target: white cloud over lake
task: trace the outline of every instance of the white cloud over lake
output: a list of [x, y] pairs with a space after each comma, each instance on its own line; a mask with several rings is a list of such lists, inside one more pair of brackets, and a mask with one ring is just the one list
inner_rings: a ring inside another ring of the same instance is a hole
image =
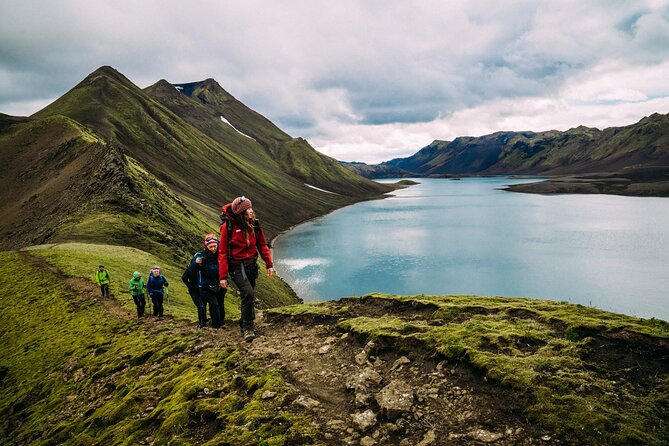
[[488, 133], [499, 130], [561, 130], [580, 125], [603, 127], [630, 124], [653, 112], [669, 113], [669, 1], [452, 1], [251, 1], [239, 2], [215, 0], [192, 2], [75, 0], [52, 2], [29, 0], [4, 0], [0, 6], [0, 113], [30, 114], [65, 92], [98, 66], [110, 64], [143, 88], [162, 78], [175, 83], [214, 78], [227, 90], [295, 136], [305, 136], [318, 150], [340, 159], [374, 162], [411, 154], [433, 140]]

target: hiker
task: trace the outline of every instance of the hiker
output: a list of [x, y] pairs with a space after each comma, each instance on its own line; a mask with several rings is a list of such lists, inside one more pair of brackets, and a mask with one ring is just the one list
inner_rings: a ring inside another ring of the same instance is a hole
[[103, 265], [99, 265], [99, 267], [96, 273], [96, 280], [97, 284], [101, 287], [102, 298], [110, 298], [109, 290], [110, 276], [108, 272]]
[[168, 282], [165, 277], [161, 273], [159, 266], [155, 266], [150, 270], [150, 274], [147, 281], [147, 291], [153, 304], [153, 315], [159, 319], [162, 319], [164, 310], [163, 308], [164, 292], [164, 287], [168, 288]]
[[201, 297], [198, 282], [198, 278], [197, 269], [186, 267], [181, 277], [183, 282], [187, 287], [190, 296], [197, 309], [198, 317], [198, 324], [201, 329], [207, 326], [206, 308], [206, 304]]
[[129, 285], [129, 290], [132, 296], [137, 309], [138, 318], [143, 318], [146, 304], [144, 292], [144, 287], [145, 285], [140, 272], [135, 271]]
[[[189, 276], [196, 276], [199, 290], [199, 295], [202, 301], [203, 305], [208, 304], [212, 324], [212, 328], [224, 328], [225, 311], [224, 304], [224, 298], [227, 290], [219, 284], [218, 258], [219, 240], [214, 234], [207, 234], [204, 239], [205, 248], [195, 254], [189, 266]], [[200, 322], [202, 328], [206, 327]]]
[[228, 273], [241, 293], [241, 306], [240, 329], [245, 340], [250, 343], [255, 337], [254, 322], [255, 318], [254, 303], [254, 290], [259, 271], [257, 260], [259, 253], [265, 263], [269, 278], [275, 274], [269, 245], [252, 208], [251, 200], [242, 196], [235, 198], [232, 202], [222, 207], [219, 255], [219, 275], [221, 287], [227, 288], [228, 284], [227, 279]]

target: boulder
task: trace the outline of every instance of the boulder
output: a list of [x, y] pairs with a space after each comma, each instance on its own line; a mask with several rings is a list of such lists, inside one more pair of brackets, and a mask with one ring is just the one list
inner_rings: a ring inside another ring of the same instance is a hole
[[379, 406], [388, 419], [395, 419], [405, 413], [410, 411], [413, 405], [414, 397], [414, 393], [412, 387], [407, 383], [398, 379], [394, 379], [376, 395], [376, 400]]
[[359, 431], [364, 432], [368, 430], [377, 424], [376, 416], [372, 410], [369, 409], [365, 411], [360, 413], [354, 414], [351, 416], [353, 424]]

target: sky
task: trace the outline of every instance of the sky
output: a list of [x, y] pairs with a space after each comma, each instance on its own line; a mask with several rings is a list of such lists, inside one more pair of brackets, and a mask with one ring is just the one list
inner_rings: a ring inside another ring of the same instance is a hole
[[566, 0], [452, 1], [338, 0], [273, 1], [77, 0], [0, 0], [0, 113], [28, 116], [56, 99], [101, 65], [111, 65], [143, 89], [161, 79], [181, 83], [213, 78], [239, 100], [272, 120], [289, 134], [306, 138], [317, 150], [341, 160], [373, 163], [409, 156], [436, 139], [451, 140], [459, 136], [478, 136], [502, 130], [564, 130], [581, 125], [601, 128], [632, 124], [654, 112], [669, 113], [669, 0]]

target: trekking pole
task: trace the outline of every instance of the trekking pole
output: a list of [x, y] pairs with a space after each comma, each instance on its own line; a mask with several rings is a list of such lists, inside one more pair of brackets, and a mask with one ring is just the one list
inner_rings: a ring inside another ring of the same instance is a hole
[[168, 308], [170, 303], [169, 298], [169, 294], [168, 287], [165, 287], [165, 294], [167, 302], [167, 303]]

